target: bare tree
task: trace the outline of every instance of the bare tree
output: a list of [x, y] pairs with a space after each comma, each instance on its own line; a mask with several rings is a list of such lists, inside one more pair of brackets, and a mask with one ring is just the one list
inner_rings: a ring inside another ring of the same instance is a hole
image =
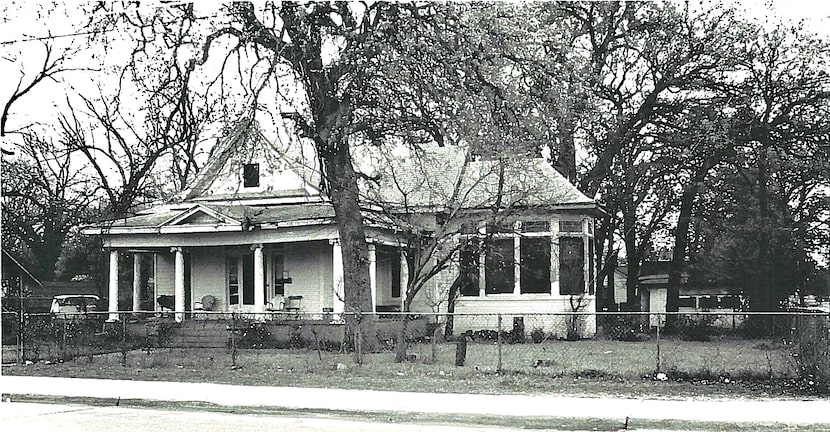
[[66, 72], [82, 70], [90, 70], [87, 68], [76, 68], [67, 66], [68, 59], [76, 52], [68, 49], [55, 54], [53, 45], [49, 42], [44, 42], [43, 46], [45, 53], [43, 61], [38, 70], [28, 80], [26, 71], [22, 71], [14, 90], [9, 98], [3, 106], [2, 114], [0, 114], [0, 137], [4, 137], [8, 133], [20, 131], [26, 127], [18, 128], [12, 131], [8, 130], [7, 122], [13, 105], [16, 103], [40, 83], [46, 80], [50, 80], [58, 82], [57, 76]]
[[[78, 225], [88, 220], [92, 213], [91, 206], [94, 197], [87, 177], [79, 171], [69, 153], [34, 131], [24, 131], [22, 135], [22, 142], [17, 148], [19, 153], [14, 161], [4, 161], [2, 203], [4, 248], [17, 251], [25, 257], [36, 277], [50, 280], [56, 277], [56, 265], [64, 244]], [[59, 275], [69, 277], [75, 275]]]

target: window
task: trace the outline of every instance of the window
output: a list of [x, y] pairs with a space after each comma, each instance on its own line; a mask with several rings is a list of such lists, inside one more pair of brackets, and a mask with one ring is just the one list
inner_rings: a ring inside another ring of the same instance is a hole
[[584, 281], [584, 241], [582, 237], [560, 237], [559, 242], [559, 273], [560, 295], [579, 295], [584, 293], [585, 286]]
[[696, 308], [696, 301], [695, 297], [687, 296], [679, 296], [678, 301], [678, 307]]
[[[594, 295], [594, 248], [592, 235], [584, 230], [586, 220], [566, 220], [557, 222], [560, 229], [558, 240], [559, 250], [558, 263], [553, 263], [552, 249], [554, 236], [550, 221], [542, 220], [531, 221], [490, 223], [482, 233], [472, 229], [473, 224], [462, 225], [462, 232], [467, 240], [460, 250], [460, 293], [464, 296], [479, 296], [482, 282], [484, 295], [505, 294], [551, 294], [552, 271], [557, 264], [560, 295]], [[487, 239], [483, 245], [480, 236], [486, 234]], [[482, 252], [484, 269], [480, 269]]]
[[741, 300], [739, 296], [731, 295], [727, 295], [720, 297], [720, 308], [725, 309], [732, 309], [737, 311], [741, 309]]
[[485, 294], [498, 294], [513, 293], [515, 276], [514, 267], [515, 258], [514, 255], [514, 242], [513, 238], [495, 238], [488, 241], [485, 253]]
[[393, 253], [390, 254], [391, 276], [391, 296], [394, 298], [401, 298], [401, 260], [399, 255]]
[[464, 296], [478, 296], [480, 288], [479, 281], [479, 261], [480, 253], [479, 240], [476, 238], [470, 238], [463, 246], [460, 251], [460, 284], [460, 294]]
[[717, 297], [715, 296], [704, 295], [704, 296], [699, 297], [699, 309], [710, 310], [717, 308]]
[[588, 251], [587, 255], [588, 259], [588, 273], [589, 277], [588, 284], [588, 295], [595, 295], [595, 286], [594, 253], [594, 245], [593, 238], [587, 238], [588, 247]]
[[521, 293], [550, 293], [551, 289], [550, 281], [551, 259], [551, 244], [550, 237], [525, 237], [520, 239], [520, 258], [521, 262], [520, 279], [520, 283]]
[[550, 232], [550, 223], [546, 221], [524, 221], [521, 225], [521, 231], [524, 233]]
[[242, 280], [242, 304], [247, 305], [254, 305], [254, 279], [253, 274], [254, 272], [253, 253], [242, 256], [243, 265]]
[[272, 266], [274, 278], [274, 295], [285, 295], [285, 284], [289, 282], [287, 273], [284, 267], [284, 256], [282, 255], [274, 254], [272, 260]]
[[239, 276], [238, 259], [234, 256], [230, 256], [226, 258], [227, 279], [229, 298], [229, 305], [239, 305]]
[[244, 165], [243, 170], [243, 177], [244, 187], [257, 187], [260, 185], [259, 170], [259, 163], [249, 163]]

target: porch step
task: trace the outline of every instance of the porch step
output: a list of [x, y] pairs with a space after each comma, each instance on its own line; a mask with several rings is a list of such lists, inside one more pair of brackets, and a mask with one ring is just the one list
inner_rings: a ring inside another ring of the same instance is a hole
[[172, 332], [171, 346], [190, 348], [223, 348], [228, 346], [229, 335], [228, 328], [229, 322], [222, 320], [187, 320], [179, 324]]

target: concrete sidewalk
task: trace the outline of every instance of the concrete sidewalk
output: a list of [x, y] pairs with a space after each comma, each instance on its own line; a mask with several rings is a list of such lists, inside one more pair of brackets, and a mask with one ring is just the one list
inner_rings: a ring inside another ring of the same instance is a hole
[[570, 397], [551, 395], [498, 395], [394, 392], [383, 391], [225, 385], [219, 384], [38, 377], [2, 376], [0, 380], [0, 394], [8, 394], [148, 400], [153, 401], [183, 401], [204, 402], [227, 406], [269, 407], [288, 409], [329, 410], [356, 412], [404, 412], [444, 414], [472, 414], [501, 416], [620, 419], [673, 420], [704, 422], [815, 424], [830, 424], [830, 400], [728, 400], [672, 400]]

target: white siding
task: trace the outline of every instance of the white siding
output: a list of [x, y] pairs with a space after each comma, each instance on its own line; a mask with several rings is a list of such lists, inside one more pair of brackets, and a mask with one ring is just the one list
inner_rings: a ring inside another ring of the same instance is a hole
[[221, 311], [226, 310], [227, 301], [225, 267], [226, 263], [224, 248], [218, 247], [210, 248], [195, 248], [191, 250], [191, 298], [193, 303], [200, 302], [203, 296], [207, 295], [211, 295], [216, 298], [217, 302], [212, 311]]
[[[596, 332], [596, 320], [594, 315], [585, 315], [577, 316], [561, 313], [574, 311], [569, 296], [531, 295], [527, 294], [518, 296], [508, 294], [482, 298], [472, 297], [461, 297], [456, 303], [455, 312], [461, 314], [484, 314], [475, 316], [457, 316], [453, 324], [457, 334], [468, 330], [476, 331], [485, 329], [494, 330], [498, 328], [498, 315], [502, 314], [502, 330], [512, 330], [514, 317], [523, 317], [525, 332], [528, 336], [536, 328], [540, 328], [555, 338], [566, 338], [569, 324], [575, 319], [579, 322], [580, 337], [593, 337]], [[591, 296], [586, 296], [581, 300], [584, 305], [579, 311], [583, 312], [595, 312], [595, 298]]]
[[[285, 296], [303, 295], [301, 312], [310, 313], [322, 313], [324, 307], [330, 307], [331, 301], [331, 295], [324, 295], [331, 292], [331, 288], [324, 289], [326, 282], [332, 280], [330, 275], [327, 279], [324, 275], [327, 269], [322, 263], [327, 257], [330, 262], [331, 251], [327, 242], [319, 241], [320, 242], [294, 243], [285, 245], [285, 259], [284, 264], [285, 270], [289, 271], [293, 283], [285, 285]], [[328, 270], [329, 276], [332, 271]], [[329, 252], [325, 253], [327, 248]], [[326, 267], [330, 268], [331, 264]]]

